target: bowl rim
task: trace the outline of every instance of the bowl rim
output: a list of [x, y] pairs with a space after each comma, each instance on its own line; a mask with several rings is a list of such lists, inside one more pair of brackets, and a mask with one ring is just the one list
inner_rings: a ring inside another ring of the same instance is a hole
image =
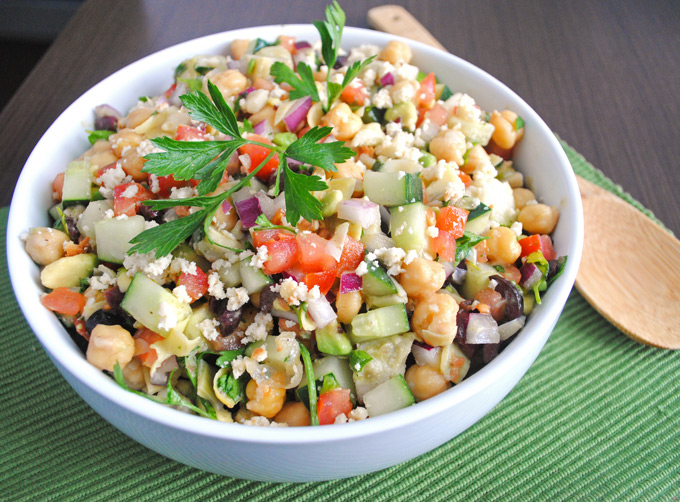
[[[129, 392], [118, 386], [112, 378], [90, 365], [74, 344], [73, 350], [64, 350], [64, 343], [58, 338], [53, 339], [45, 335], [40, 319], [31, 309], [35, 302], [35, 296], [19, 286], [25, 280], [24, 271], [8, 267], [14, 292], [23, 313], [32, 330], [50, 357], [56, 359], [62, 367], [81, 383], [106, 399], [130, 412], [165, 426], [205, 437], [247, 443], [277, 444], [324, 443], [360, 438], [380, 432], [393, 431], [416, 423], [428, 417], [439, 414], [489, 387], [511, 369], [516, 359], [538, 344], [542, 347], [552, 330], [550, 323], [559, 316], [575, 281], [583, 243], [583, 222], [582, 207], [576, 182], [570, 163], [555, 136], [538, 114], [519, 96], [499, 80], [471, 63], [447, 52], [413, 40], [368, 29], [347, 26], [344, 34], [367, 35], [368, 43], [401, 40], [419, 52], [462, 68], [479, 78], [489, 81], [527, 108], [523, 112], [528, 123], [546, 137], [564, 169], [567, 180], [566, 188], [575, 218], [576, 233], [566, 247], [569, 257], [563, 275], [550, 287], [540, 311], [533, 312], [521, 334], [492, 361], [483, 368], [444, 393], [410, 407], [366, 420], [323, 428], [313, 427], [288, 428], [268, 427], [251, 427], [209, 420], [173, 409]], [[29, 156], [23, 168], [30, 166], [35, 153], [45, 138], [53, 134], [63, 117], [80, 102], [103, 85], [136, 68], [143, 68], [145, 62], [168, 54], [186, 45], [228, 42], [236, 38], [279, 30], [295, 33], [316, 31], [312, 24], [284, 24], [251, 27], [225, 31], [191, 39], [154, 52], [123, 67], [91, 87], [66, 108], [45, 132]], [[22, 188], [32, 174], [24, 169], [17, 183], [10, 208], [7, 229], [7, 263], [14, 263], [19, 253], [25, 252], [17, 237], [28, 229], [19, 227], [19, 217], [15, 199], [22, 197]], [[541, 327], [549, 332], [541, 332]]]

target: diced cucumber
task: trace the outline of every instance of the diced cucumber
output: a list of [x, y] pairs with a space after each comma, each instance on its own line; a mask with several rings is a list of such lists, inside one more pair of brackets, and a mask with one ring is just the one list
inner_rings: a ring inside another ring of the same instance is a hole
[[372, 309], [400, 304], [405, 304], [408, 302], [408, 298], [407, 294], [399, 282], [393, 280], [393, 283], [398, 291], [394, 294], [390, 294], [385, 296], [366, 296], [366, 302], [367, 308]]
[[427, 237], [426, 232], [427, 226], [426, 222], [427, 208], [421, 201], [409, 204], [391, 208], [390, 228], [391, 236], [397, 246], [407, 251], [412, 250], [423, 250], [427, 245]]
[[405, 305], [400, 304], [380, 308], [355, 316], [351, 323], [352, 330], [350, 335], [351, 339], [354, 343], [358, 343], [408, 332], [410, 327]]
[[497, 270], [491, 266], [485, 263], [474, 263], [466, 259], [467, 271], [465, 280], [461, 288], [462, 295], [467, 299], [474, 299], [476, 293], [488, 287], [490, 278], [493, 275], [499, 274]]
[[242, 249], [242, 244], [229, 232], [224, 233], [210, 227], [205, 237], [200, 241], [194, 244], [194, 249], [199, 253], [212, 262], [216, 261], [219, 259], [225, 259], [231, 251], [227, 248], [236, 249]]
[[97, 263], [97, 256], [90, 253], [85, 253], [67, 257], [63, 257], [47, 265], [41, 272], [40, 277], [42, 285], [46, 288], [51, 289], [55, 289], [59, 287], [80, 287], [80, 281], [90, 276]]
[[415, 400], [403, 376], [397, 375], [364, 394], [364, 404], [370, 417], [374, 417], [404, 408], [414, 404]]
[[316, 360], [313, 365], [315, 378], [318, 379], [322, 378], [326, 374], [332, 373], [342, 388], [350, 389], [352, 397], [356, 397], [356, 392], [351, 370], [349, 366], [349, 359], [332, 356], [328, 356]]
[[376, 265], [367, 259], [364, 259], [368, 269], [367, 273], [362, 276], [363, 288], [363, 294], [371, 296], [383, 296], [397, 293], [397, 289], [393, 280], [380, 265]]
[[485, 234], [490, 229], [490, 222], [491, 208], [480, 202], [475, 208], [470, 211], [464, 230], [481, 235]]
[[113, 208], [109, 200], [92, 201], [86, 208], [77, 222], [77, 227], [81, 234], [90, 238], [96, 241], [95, 228], [95, 223], [104, 219], [106, 211]]
[[60, 220], [61, 218], [60, 211], [62, 211], [62, 207], [60, 202], [50, 208], [48, 211], [48, 213], [50, 216], [55, 222]]
[[251, 294], [260, 292], [264, 287], [272, 283], [274, 281], [260, 269], [256, 268], [251, 264], [252, 256], [249, 256], [239, 262], [239, 266], [240, 274], [243, 287], [245, 287], [249, 295]]
[[353, 377], [359, 399], [363, 397], [366, 393], [395, 375], [404, 375], [406, 367], [406, 361], [411, 351], [415, 336], [413, 332], [359, 343], [357, 349], [369, 355], [372, 359], [367, 362], [360, 371], [354, 371]]
[[62, 203], [64, 207], [76, 204], [85, 203], [91, 201], [92, 176], [90, 167], [88, 162], [82, 161], [76, 161], [68, 163], [64, 175], [64, 179], [62, 193]]
[[239, 287], [242, 283], [240, 268], [240, 263], [234, 263], [226, 262], [216, 270], [218, 274], [225, 287]]
[[184, 334], [190, 339], [194, 339], [201, 336], [201, 332], [198, 325], [203, 321], [214, 317], [209, 308], [209, 303], [205, 303], [197, 308], [192, 309], [192, 313], [184, 330]]
[[448, 123], [450, 127], [454, 127], [456, 124], [460, 124], [460, 130], [471, 143], [480, 143], [483, 147], [487, 145], [494, 131], [494, 126], [490, 123], [478, 121], [472, 121], [464, 120], [454, 115], [449, 118]]
[[423, 189], [422, 182], [418, 176], [404, 172], [379, 172], [367, 171], [364, 175], [364, 193], [373, 202], [387, 206], [398, 206], [409, 203], [422, 201], [423, 197]]
[[94, 224], [95, 237], [97, 245], [97, 251], [98, 255], [101, 260], [113, 263], [122, 263], [128, 251], [132, 246], [129, 241], [134, 237], [144, 231], [145, 227], [145, 220], [140, 214], [120, 220], [116, 219], [102, 219]]
[[352, 350], [352, 344], [340, 325], [336, 319], [323, 328], [317, 329], [315, 335], [318, 350], [323, 353], [338, 356], [349, 355]]
[[388, 122], [397, 122], [401, 124], [403, 128], [410, 130], [414, 130], [418, 119], [418, 112], [413, 102], [409, 101], [396, 103], [385, 112], [385, 120]]
[[188, 318], [192, 313], [191, 307], [187, 304], [182, 302], [169, 291], [141, 273], [137, 273], [130, 284], [120, 306], [135, 319], [149, 329], [167, 337], [175, 325]]

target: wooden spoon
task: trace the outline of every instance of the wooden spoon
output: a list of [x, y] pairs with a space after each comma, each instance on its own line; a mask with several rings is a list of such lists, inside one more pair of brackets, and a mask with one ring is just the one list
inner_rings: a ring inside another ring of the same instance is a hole
[[[678, 271], [680, 264], [680, 242], [652, 220], [629, 204], [606, 190], [577, 176], [583, 204], [585, 225], [584, 248], [576, 283], [577, 289], [594, 308], [624, 333], [638, 342], [665, 349], [680, 349], [680, 278]], [[368, 22], [378, 30], [412, 39], [441, 49], [445, 49], [405, 8], [395, 5], [385, 5], [368, 10]]]

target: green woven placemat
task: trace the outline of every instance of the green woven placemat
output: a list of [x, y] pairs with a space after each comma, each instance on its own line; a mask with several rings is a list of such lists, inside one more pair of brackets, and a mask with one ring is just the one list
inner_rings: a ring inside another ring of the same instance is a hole
[[[0, 210], [2, 240], [0, 268], [0, 336], [2, 347], [0, 357], [0, 500], [228, 500], [232, 501], [309, 500], [395, 501], [401, 500], [677, 500], [680, 495], [680, 354], [642, 346], [625, 337], [591, 308], [574, 290], [554, 331], [534, 365], [507, 398], [472, 428], [430, 453], [387, 470], [350, 479], [308, 484], [280, 484], [252, 482], [216, 476], [176, 463], [145, 448], [123, 435], [94, 413], [61, 378], [30, 331], [14, 299], [8, 278], [4, 243], [7, 209]], [[563, 145], [577, 173], [636, 203], [573, 150]]]

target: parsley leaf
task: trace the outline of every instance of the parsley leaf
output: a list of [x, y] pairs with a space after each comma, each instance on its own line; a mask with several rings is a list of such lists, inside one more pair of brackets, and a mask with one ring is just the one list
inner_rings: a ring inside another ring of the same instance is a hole
[[92, 131], [88, 130], [85, 131], [89, 133], [88, 137], [88, 141], [93, 145], [100, 140], [106, 140], [115, 132], [108, 130], [96, 130]]
[[222, 368], [230, 366], [231, 362], [239, 356], [243, 354], [246, 348], [244, 347], [238, 349], [232, 350], [221, 351], [216, 363], [218, 367]]
[[321, 168], [327, 171], [338, 171], [333, 163], [342, 163], [356, 154], [349, 148], [344, 146], [344, 142], [338, 141], [323, 143], [317, 143], [322, 139], [329, 135], [333, 129], [329, 127], [314, 127], [298, 140], [287, 147], [285, 151], [286, 156], [304, 163], [313, 165]]
[[325, 11], [326, 17], [326, 21], [315, 21], [313, 23], [319, 32], [322, 43], [322, 55], [324, 62], [330, 70], [335, 64], [340, 46], [344, 26], [346, 18], [344, 12], [339, 5], [336, 0], [333, 0], [333, 3], [327, 6]]
[[244, 143], [237, 140], [225, 141], [178, 141], [164, 136], [151, 140], [154, 145], [166, 151], [164, 152], [151, 153], [144, 157], [147, 161], [143, 168], [143, 172], [152, 173], [159, 176], [166, 176], [172, 174], [176, 180], [185, 180], [192, 179], [200, 166], [204, 166], [223, 151], [234, 143], [237, 147]]
[[341, 85], [333, 83], [328, 83], [328, 101], [329, 105], [334, 102], [344, 89], [348, 85], [374, 60], [375, 56], [372, 56], [362, 61], [355, 61], [348, 69]]
[[197, 228], [199, 228], [206, 215], [206, 210], [203, 209], [189, 215], [163, 224], [144, 231], [136, 236], [130, 241], [133, 245], [128, 254], [136, 253], [143, 254], [156, 250], [155, 256], [158, 258], [168, 255], [182, 242], [191, 236]]
[[186, 84], [189, 89], [194, 92], [202, 90], [203, 81], [199, 78], [177, 78], [177, 81]]
[[454, 262], [457, 263], [461, 262], [465, 258], [472, 248], [480, 242], [484, 240], [488, 239], [488, 237], [484, 237], [474, 233], [465, 231], [462, 237], [456, 239], [456, 252]]
[[307, 378], [307, 390], [309, 398], [309, 406], [311, 418], [311, 425], [318, 426], [319, 422], [317, 411], [317, 396], [313, 365], [311, 360], [311, 356], [307, 348], [301, 343], [299, 343], [302, 358]]
[[358, 373], [362, 371], [365, 365], [373, 359], [371, 355], [366, 352], [362, 350], [353, 350], [350, 354], [349, 363], [352, 370]]
[[190, 110], [190, 115], [193, 119], [205, 122], [221, 132], [234, 138], [238, 138], [242, 139], [236, 118], [232, 110], [227, 104], [217, 86], [209, 80], [207, 82], [208, 88], [212, 101], [203, 92], [198, 92], [181, 96], [180, 98], [185, 107]]
[[285, 191], [286, 217], [290, 224], [296, 226], [301, 216], [308, 221], [319, 220], [323, 218], [321, 210], [322, 206], [321, 202], [310, 193], [312, 191], [318, 191], [328, 189], [327, 185], [323, 182], [319, 176], [299, 174], [292, 171], [288, 166], [284, 158], [281, 163], [283, 172]]
[[311, 68], [304, 62], [299, 63], [297, 67], [298, 75], [291, 69], [283, 63], [279, 61], [274, 63], [271, 68], [270, 73], [278, 84], [286, 82], [294, 88], [289, 94], [291, 100], [300, 98], [309, 95], [316, 102], [320, 101], [316, 85]]
[[270, 230], [277, 229], [286, 230], [292, 232], [293, 234], [297, 234], [297, 230], [292, 227], [281, 225], [275, 225], [268, 219], [264, 213], [261, 213], [256, 219], [256, 225], [255, 230]]

